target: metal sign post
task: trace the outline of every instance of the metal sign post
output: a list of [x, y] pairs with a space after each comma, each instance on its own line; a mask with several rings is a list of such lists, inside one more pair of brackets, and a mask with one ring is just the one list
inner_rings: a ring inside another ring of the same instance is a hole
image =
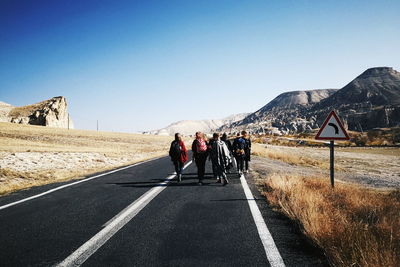
[[342, 123], [336, 113], [332, 111], [325, 120], [322, 126], [316, 135], [315, 139], [320, 140], [330, 140], [330, 179], [332, 188], [334, 188], [334, 140], [350, 140], [349, 136], [344, 128]]
[[332, 189], [334, 186], [334, 142], [332, 139], [330, 142], [330, 178]]

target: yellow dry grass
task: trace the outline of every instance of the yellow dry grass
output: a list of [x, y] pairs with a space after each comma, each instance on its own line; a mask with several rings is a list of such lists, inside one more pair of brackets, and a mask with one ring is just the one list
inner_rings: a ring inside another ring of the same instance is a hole
[[[166, 136], [157, 136], [123, 133], [89, 131], [83, 130], [71, 130], [38, 126], [11, 124], [13, 123], [0, 123], [0, 152], [12, 153], [25, 152], [40, 152], [63, 153], [72, 152], [85, 153], [93, 155], [93, 161], [96, 162], [96, 155], [99, 155], [114, 159], [113, 165], [101, 164], [103, 165], [77, 166], [72, 169], [52, 169], [29, 171], [18, 171], [9, 166], [1, 166], [0, 171], [0, 194], [4, 194], [34, 186], [67, 180], [80, 177], [126, 165], [167, 154], [171, 138]], [[104, 160], [100, 157], [99, 161]]]
[[347, 184], [337, 184], [333, 191], [327, 179], [289, 176], [275, 174], [259, 181], [264, 195], [271, 204], [279, 209], [299, 225], [304, 233], [316, 244], [322, 248], [333, 266], [398, 266], [400, 259], [400, 191], [381, 191], [364, 188], [360, 186]]
[[[252, 154], [257, 156], [271, 158], [269, 159], [279, 160], [287, 163], [293, 165], [299, 165], [309, 167], [318, 167], [324, 169], [329, 169], [329, 162], [324, 161], [298, 154], [299, 153], [288, 153], [280, 150], [275, 147], [269, 146], [266, 149], [265, 145], [255, 144], [252, 147]], [[338, 170], [341, 169], [337, 166], [334, 168]]]
[[135, 153], [165, 151], [172, 137], [123, 133], [105, 132], [82, 130], [71, 130], [39, 126], [12, 124], [14, 123], [0, 123], [0, 151], [13, 152], [92, 152], [105, 153], [113, 155], [121, 153]]

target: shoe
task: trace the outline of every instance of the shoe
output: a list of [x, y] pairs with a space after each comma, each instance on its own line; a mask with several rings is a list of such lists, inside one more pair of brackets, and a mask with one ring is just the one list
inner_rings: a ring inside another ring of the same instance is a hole
[[223, 185], [224, 186], [228, 184], [229, 182], [226, 177], [225, 179], [222, 180], [224, 180]]
[[202, 186], [203, 184], [200, 180], [198, 183], [199, 186]]
[[219, 177], [216, 182], [217, 183], [221, 183], [221, 179]]
[[182, 174], [179, 174], [177, 178], [177, 181], [180, 182], [182, 181]]

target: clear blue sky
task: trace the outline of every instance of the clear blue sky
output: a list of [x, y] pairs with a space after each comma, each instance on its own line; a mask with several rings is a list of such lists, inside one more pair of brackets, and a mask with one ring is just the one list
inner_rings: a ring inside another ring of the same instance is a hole
[[378, 66], [391, 66], [400, 71], [400, 1], [267, 1], [197, 1], [193, 0], [171, 1], [120, 1], [0, 0], [0, 100], [17, 106], [29, 104], [60, 95], [67, 97], [71, 115], [76, 127], [82, 129], [95, 129], [98, 118], [101, 130], [129, 132], [161, 128], [176, 120], [189, 119], [221, 118], [234, 113], [255, 111], [284, 91], [320, 88], [341, 88], [367, 68]]

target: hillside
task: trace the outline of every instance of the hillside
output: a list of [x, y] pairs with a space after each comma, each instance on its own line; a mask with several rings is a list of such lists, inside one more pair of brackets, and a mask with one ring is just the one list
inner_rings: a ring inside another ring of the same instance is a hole
[[250, 114], [240, 121], [230, 124], [225, 125], [218, 130], [233, 132], [238, 131], [241, 129], [246, 129], [252, 132], [263, 133], [273, 133], [277, 134], [310, 130], [315, 126], [315, 118], [308, 120], [305, 119], [304, 115], [313, 105], [335, 93], [337, 89], [318, 89], [314, 90], [285, 92], [281, 94], [256, 112]]
[[313, 107], [309, 115], [315, 115], [320, 125], [324, 119], [322, 114], [326, 114], [333, 109], [337, 110], [341, 117], [351, 130], [361, 131], [368, 130], [375, 128], [394, 127], [400, 125], [400, 72], [388, 67], [381, 67], [368, 69], [330, 97], [325, 99]]
[[331, 110], [335, 110], [339, 113], [341, 118], [350, 130], [359, 131], [369, 130], [374, 128], [395, 127], [400, 125], [400, 73], [392, 68], [388, 67], [378, 67], [376, 68], [371, 68], [365, 71], [340, 90], [331, 89], [287, 92], [280, 95], [259, 110], [250, 114], [242, 120], [231, 124], [225, 125], [218, 130], [234, 132], [246, 129], [254, 133], [286, 134], [312, 131], [319, 128], [326, 116]]

